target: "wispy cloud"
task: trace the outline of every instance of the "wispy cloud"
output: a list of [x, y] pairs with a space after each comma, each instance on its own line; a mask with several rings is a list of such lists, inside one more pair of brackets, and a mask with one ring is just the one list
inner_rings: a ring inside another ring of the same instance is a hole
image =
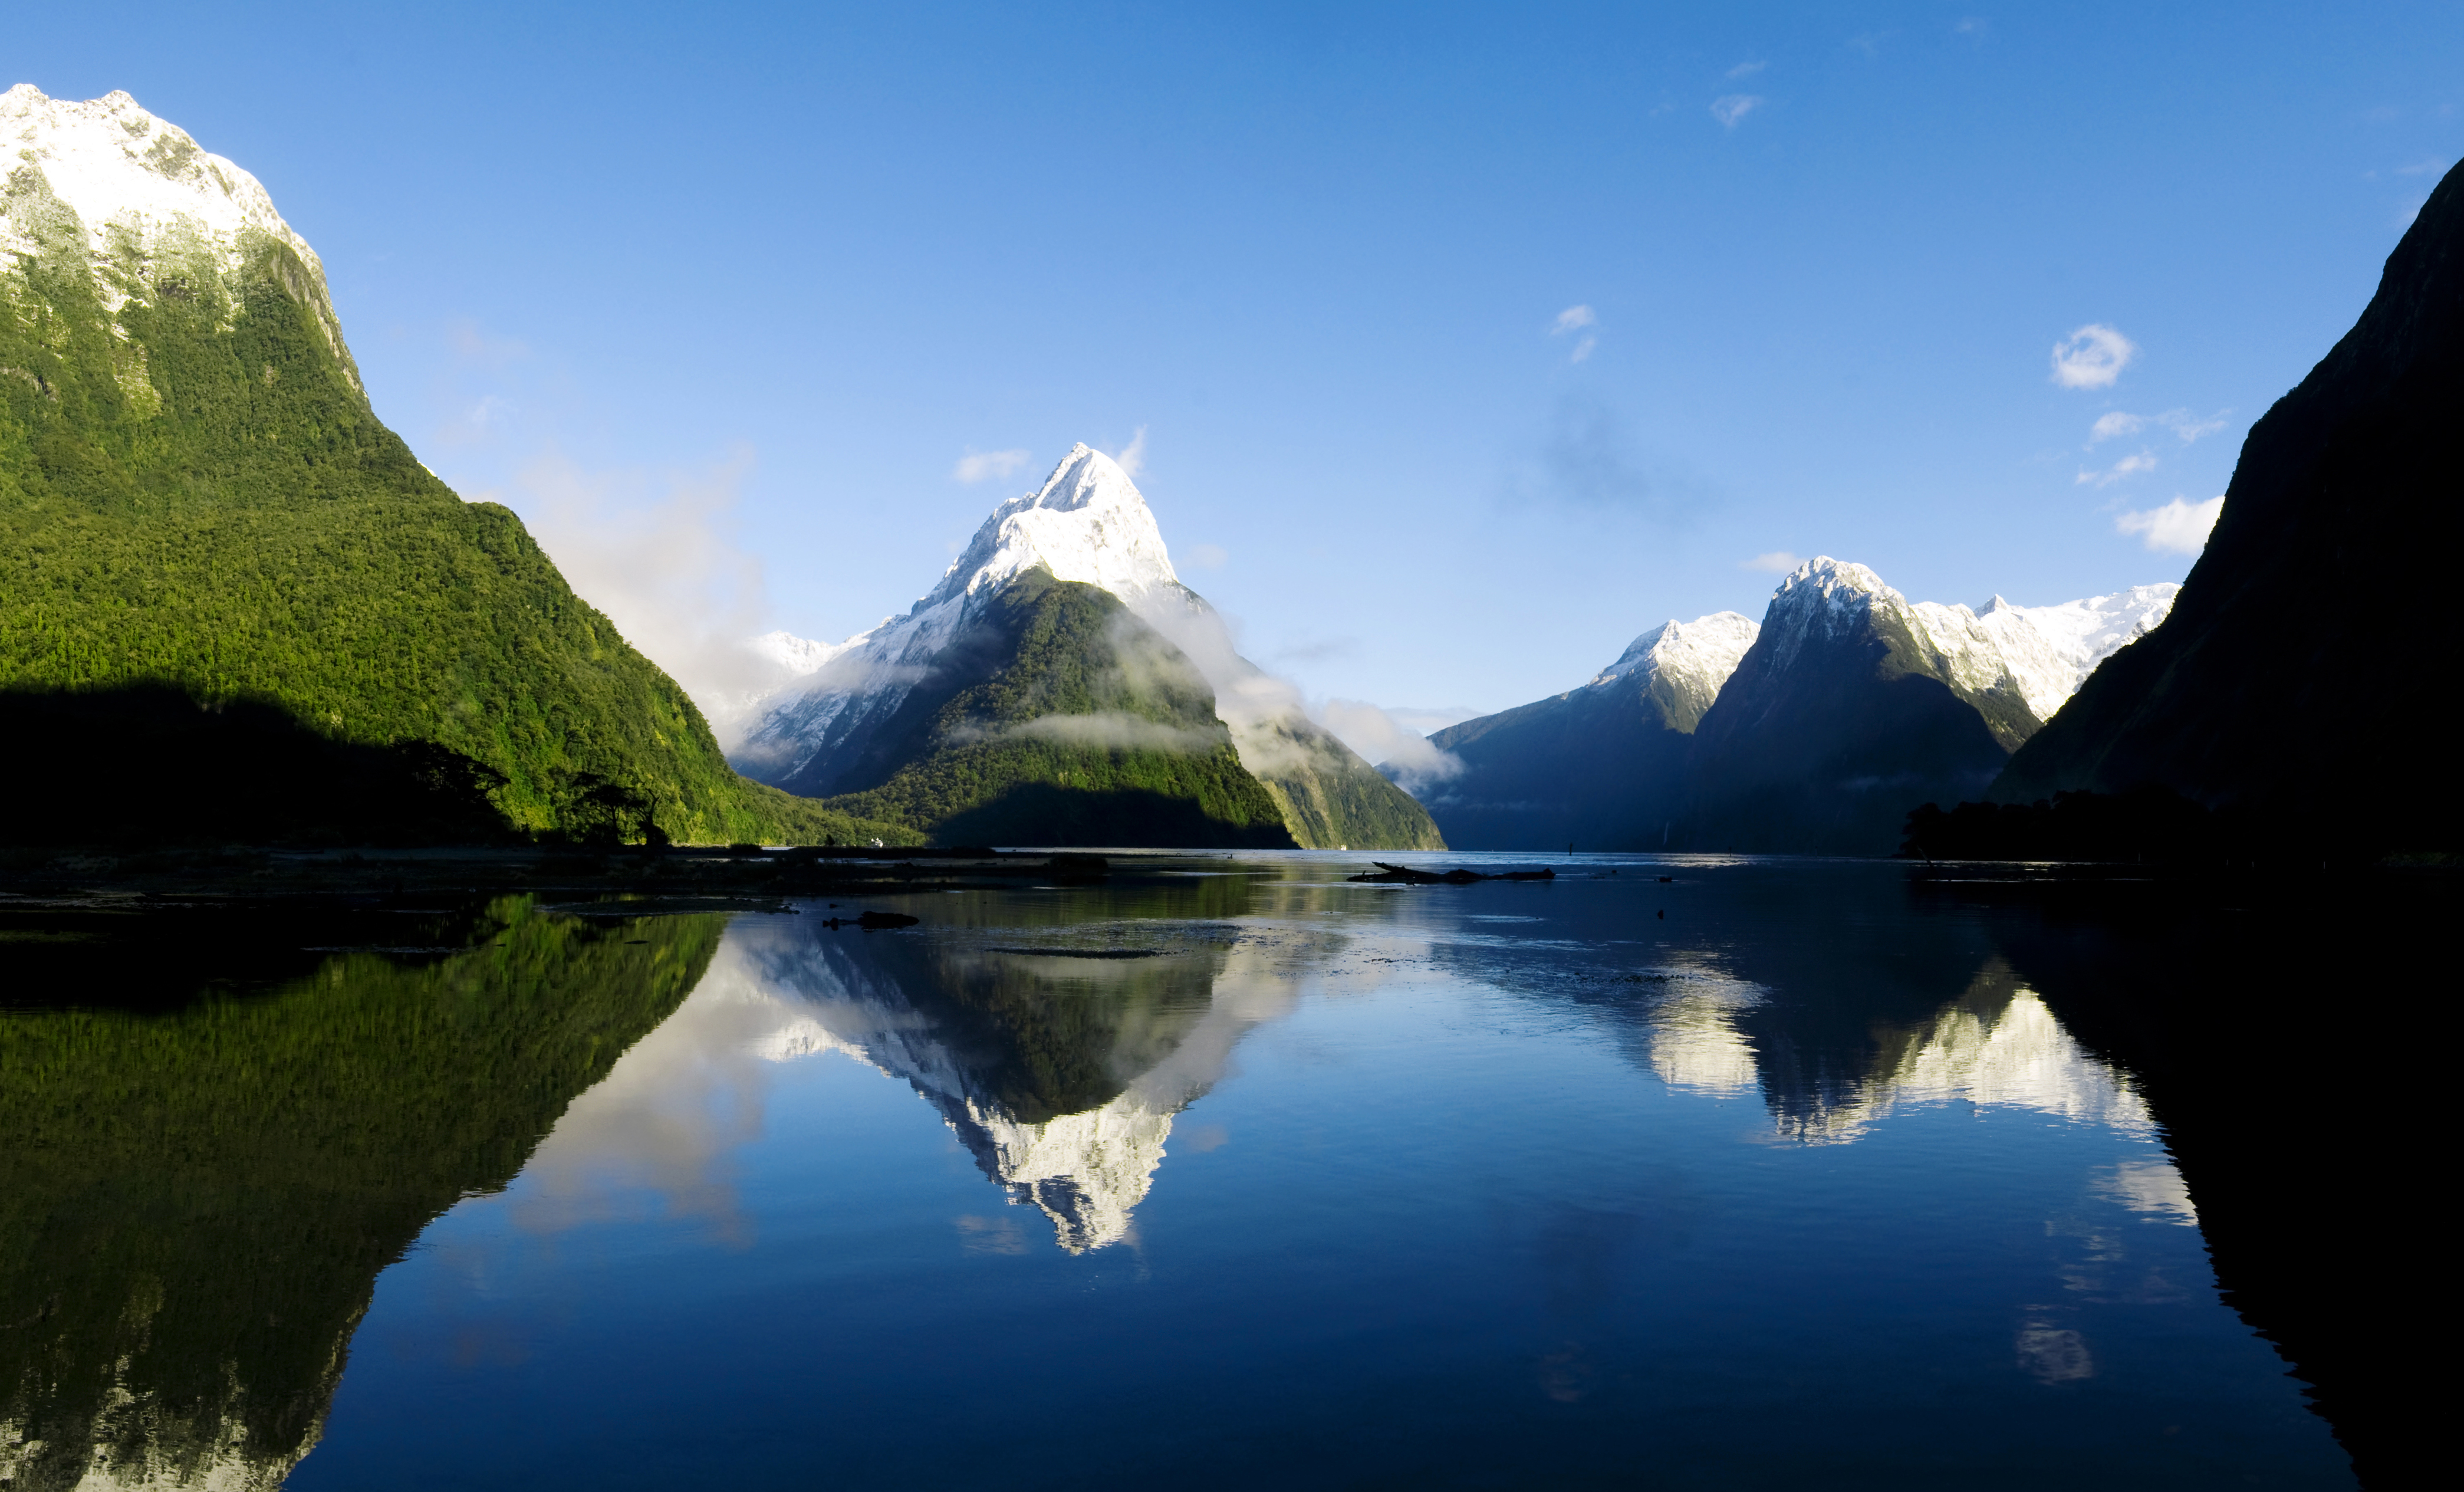
[[1228, 561], [1229, 554], [1223, 547], [1210, 543], [1195, 543], [1184, 550], [1180, 564], [1187, 568], [1210, 571], [1221, 570]]
[[[1578, 304], [1562, 310], [1551, 324], [1550, 335], [1553, 337], [1580, 331], [1595, 325], [1597, 318], [1594, 308], [1587, 304]], [[1587, 334], [1579, 337], [1569, 358], [1570, 362], [1584, 362], [1597, 346], [1597, 336]]]
[[1762, 60], [1752, 60], [1738, 64], [1727, 71], [1725, 76], [1727, 79], [1737, 79], [1752, 76], [1761, 72], [1767, 67], [1767, 62]]
[[484, 430], [502, 427], [517, 408], [511, 401], [491, 392], [480, 399], [466, 411], [464, 419], [473, 428]]
[[1145, 445], [1147, 427], [1142, 425], [1137, 428], [1129, 443], [1113, 455], [1113, 459], [1126, 474], [1134, 479], [1143, 469], [1145, 457]]
[[1951, 34], [1965, 36], [1976, 41], [1982, 41], [1989, 32], [1990, 24], [1985, 18], [1969, 16], [1959, 19], [1950, 28]]
[[2090, 446], [2109, 439], [2131, 435], [2150, 427], [2169, 429], [2187, 445], [2226, 428], [2229, 410], [2220, 410], [2212, 415], [2200, 417], [2184, 407], [2150, 415], [2145, 415], [2117, 410], [2101, 415], [2090, 430]]
[[994, 478], [1007, 477], [1023, 468], [1029, 458], [1029, 452], [1023, 448], [979, 453], [971, 450], [955, 464], [951, 475], [957, 482], [972, 484]]
[[1712, 115], [1723, 127], [1732, 130], [1741, 121], [1767, 101], [1763, 97], [1744, 94], [1732, 94], [1716, 99], [1709, 107]]
[[2227, 500], [2221, 495], [2194, 504], [2180, 496], [2158, 508], [2117, 515], [2116, 529], [2121, 534], [2141, 536], [2146, 550], [2194, 555], [2201, 551]]
[[1780, 574], [1792, 572], [1804, 562], [1803, 558], [1785, 550], [1764, 553], [1740, 562], [1740, 568], [1751, 571]]
[[2443, 173], [2451, 163], [2441, 158], [2431, 157], [2415, 163], [2394, 168], [2395, 174], [2409, 176], [2437, 173]]
[[2083, 470], [2078, 473], [2075, 485], [2087, 485], [2101, 488], [2122, 480], [2155, 469], [2159, 463], [2156, 457], [2144, 450], [2123, 458], [2104, 470], [2094, 472]]
[[1463, 761], [1435, 746], [1389, 712], [1367, 701], [1334, 698], [1327, 700], [1317, 713], [1322, 723], [1369, 762], [1391, 768], [1408, 791], [1419, 783], [1431, 783], [1453, 778], [1465, 770]]
[[625, 639], [669, 672], [702, 708], [726, 743], [740, 713], [756, 695], [779, 683], [780, 666], [744, 646], [768, 625], [762, 562], [736, 538], [735, 512], [741, 484], [754, 466], [751, 452], [739, 450], [713, 468], [652, 478], [639, 472], [589, 472], [552, 449], [521, 470], [510, 494], [482, 494], [515, 507], [577, 594], [607, 615]]
[[2054, 382], [2065, 388], [2100, 388], [2111, 386], [2139, 351], [2138, 346], [2112, 326], [2089, 322], [2054, 346], [2051, 357]]

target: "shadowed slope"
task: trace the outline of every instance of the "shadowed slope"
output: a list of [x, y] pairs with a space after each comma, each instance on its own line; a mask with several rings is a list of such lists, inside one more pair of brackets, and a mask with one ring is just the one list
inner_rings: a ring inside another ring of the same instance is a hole
[[2277, 843], [2370, 850], [2453, 847], [2464, 823], [2450, 743], [2431, 718], [2459, 682], [2458, 633], [2444, 587], [2418, 579], [2423, 561], [2453, 556], [2458, 544], [2458, 490], [2464, 490], [2464, 178], [2449, 173], [2388, 259], [2378, 291], [2353, 329], [2248, 435], [2215, 529], [2163, 626], [2112, 658], [2014, 757], [1991, 790], [2000, 801], [2029, 801], [2062, 789], [2117, 792], [2157, 783], [2211, 806], [2246, 809]]

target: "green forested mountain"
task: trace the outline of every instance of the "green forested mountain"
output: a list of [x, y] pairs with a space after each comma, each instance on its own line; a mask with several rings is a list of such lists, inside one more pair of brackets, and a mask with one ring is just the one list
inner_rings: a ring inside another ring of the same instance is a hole
[[[473, 762], [489, 806], [508, 832], [639, 837], [649, 822], [678, 840], [881, 834], [735, 775], [686, 694], [575, 595], [510, 510], [460, 501], [373, 414], [311, 252], [282, 224], [256, 183], [120, 95], [84, 104], [54, 101], [22, 87], [0, 97], [0, 123], [30, 143], [10, 167], [0, 204], [0, 713], [34, 698], [167, 686], [206, 709], [255, 701], [336, 743], [382, 750], [437, 748]], [[74, 743], [52, 742], [53, 756], [75, 767]], [[167, 752], [156, 770], [177, 778], [182, 764]], [[99, 823], [114, 811], [106, 797], [91, 804]]]
[[1107, 591], [1033, 569], [989, 600], [938, 654], [840, 781], [851, 790], [827, 801], [835, 809], [923, 829], [941, 843], [1290, 847], [1280, 806], [1242, 763], [1207, 683], [1187, 659]]

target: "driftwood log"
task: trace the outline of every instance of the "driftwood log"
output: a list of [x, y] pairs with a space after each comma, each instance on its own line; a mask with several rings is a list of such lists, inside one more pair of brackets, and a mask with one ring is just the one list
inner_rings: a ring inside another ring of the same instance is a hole
[[1430, 885], [1465, 885], [1487, 881], [1550, 881], [1555, 878], [1553, 869], [1505, 872], [1497, 874], [1485, 874], [1460, 867], [1441, 872], [1433, 872], [1378, 862], [1373, 862], [1378, 868], [1376, 873], [1358, 874], [1348, 878], [1351, 882], [1381, 884]]

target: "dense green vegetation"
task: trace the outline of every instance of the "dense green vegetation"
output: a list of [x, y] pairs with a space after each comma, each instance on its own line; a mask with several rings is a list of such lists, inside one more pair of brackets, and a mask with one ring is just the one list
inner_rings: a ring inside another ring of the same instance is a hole
[[[340, 741], [377, 748], [429, 742], [494, 774], [489, 798], [509, 832], [554, 835], [657, 828], [677, 840], [818, 839], [894, 834], [744, 781], [728, 767], [691, 699], [571, 591], [510, 510], [460, 501], [371, 411], [317, 275], [288, 244], [257, 232], [243, 240], [240, 269], [228, 274], [216, 245], [171, 235], [146, 251], [123, 233], [99, 269], [90, 264], [81, 226], [30, 165], [9, 175], [4, 202], [11, 229], [39, 247], [0, 271], [0, 689], [51, 694], [169, 685], [207, 708], [253, 700]], [[108, 800], [90, 804], [99, 823], [112, 816]]]
[[[0, 1013], [0, 1422], [27, 1440], [14, 1486], [69, 1487], [100, 1460], [121, 1484], [191, 1484], [216, 1459], [285, 1467], [314, 1440], [377, 1274], [460, 1196], [505, 1187], [569, 1103], [675, 1007], [706, 970], [725, 920], [711, 914], [593, 924], [535, 912], [517, 897], [425, 926], [395, 914], [379, 935], [469, 946], [465, 953], [414, 958], [370, 953], [309, 955], [304, 972], [267, 986], [207, 981], [168, 1015], [91, 1008]], [[0, 938], [71, 939], [86, 979], [114, 958], [113, 938], [143, 945], [182, 932], [120, 916], [89, 929], [0, 929]], [[348, 933], [319, 925], [269, 932], [284, 949]], [[131, 990], [140, 1006], [178, 992]]]
[[1206, 683], [1181, 653], [1099, 587], [1056, 581], [1039, 569], [1007, 587], [952, 643], [882, 730], [851, 774], [858, 789], [827, 801], [846, 813], [905, 824], [949, 843], [1290, 846], [1278, 803], [1242, 765]]
[[1250, 743], [1253, 759], [1264, 758], [1254, 774], [1280, 809], [1292, 837], [1307, 847], [1441, 849], [1447, 846], [1429, 812], [1414, 798], [1380, 774], [1325, 729], [1298, 714], [1261, 726]]

